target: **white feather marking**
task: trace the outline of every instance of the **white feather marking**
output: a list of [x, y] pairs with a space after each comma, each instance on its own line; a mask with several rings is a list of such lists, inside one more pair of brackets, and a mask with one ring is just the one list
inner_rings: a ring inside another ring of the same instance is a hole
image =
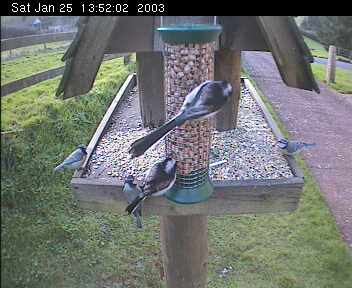
[[206, 81], [199, 85], [195, 88], [186, 96], [182, 106], [181, 109], [181, 111], [185, 110], [189, 104], [193, 102], [194, 99], [198, 93], [201, 88], [210, 82], [208, 79], [207, 81]]
[[175, 160], [171, 159], [173, 160], [167, 161], [165, 169], [165, 171], [169, 174], [172, 170], [175, 164]]
[[156, 193], [154, 193], [150, 196], [161, 196], [165, 194], [174, 184], [176, 180], [176, 173], [174, 178], [166, 188]]
[[232, 91], [232, 87], [230, 83], [228, 83], [226, 88], [225, 92], [230, 93]]

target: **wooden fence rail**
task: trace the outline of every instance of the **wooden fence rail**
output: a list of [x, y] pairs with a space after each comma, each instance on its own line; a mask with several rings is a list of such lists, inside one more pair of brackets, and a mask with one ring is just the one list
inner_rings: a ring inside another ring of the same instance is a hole
[[5, 84], [1, 86], [1, 97], [8, 95], [15, 92], [31, 86], [43, 81], [51, 79], [57, 76], [62, 75], [64, 70], [64, 66], [63, 66], [56, 68], [38, 73], [9, 83]]
[[[63, 74], [64, 70], [64, 66], [54, 68], [46, 71], [40, 72], [36, 74], [5, 84], [1, 86], [1, 97], [3, 97], [10, 94], [31, 86], [43, 81], [48, 80]], [[104, 57], [104, 61], [110, 60], [116, 58], [123, 57], [129, 54], [125, 53], [122, 53], [124, 54], [113, 54], [107, 55]]]
[[41, 44], [64, 41], [72, 40], [77, 32], [61, 32], [59, 33], [54, 33], [34, 35], [31, 35], [6, 39], [2, 39], [1, 42], [1, 52], [14, 49]]

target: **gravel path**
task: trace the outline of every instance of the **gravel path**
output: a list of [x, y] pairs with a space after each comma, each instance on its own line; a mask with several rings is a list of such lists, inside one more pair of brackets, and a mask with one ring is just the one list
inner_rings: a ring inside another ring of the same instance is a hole
[[243, 52], [242, 57], [243, 65], [262, 91], [269, 99], [290, 133], [291, 138], [317, 143], [316, 148], [306, 151], [302, 155], [317, 181], [334, 216], [345, 240], [350, 246], [352, 251], [352, 131], [351, 127], [352, 121], [352, 102], [338, 93], [330, 90], [327, 86], [320, 84], [321, 94], [308, 91], [287, 87], [282, 81], [271, 54], [264, 52]]
[[[227, 163], [211, 168], [210, 175], [212, 179], [273, 179], [293, 177], [287, 162], [276, 145], [276, 141], [259, 107], [246, 89], [243, 87], [239, 113], [238, 128], [234, 130], [223, 132], [214, 131], [210, 156], [210, 163], [226, 159]], [[148, 129], [143, 128], [139, 112], [139, 103], [135, 88], [122, 102], [120, 106], [113, 116], [113, 121], [100, 141], [88, 164], [88, 168], [86, 176], [101, 179], [108, 181], [115, 177], [123, 180], [126, 174], [133, 173], [138, 180], [142, 180], [146, 171], [155, 161], [160, 160], [164, 157], [164, 141], [162, 140], [146, 152], [143, 156], [130, 160], [127, 154], [127, 150], [132, 142], [138, 138], [148, 133]]]

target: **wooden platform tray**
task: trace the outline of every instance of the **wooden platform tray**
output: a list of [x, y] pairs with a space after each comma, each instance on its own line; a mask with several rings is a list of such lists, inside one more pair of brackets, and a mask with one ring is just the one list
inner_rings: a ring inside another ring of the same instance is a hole
[[[298, 167], [293, 157], [285, 156], [294, 177], [281, 179], [235, 180], [213, 181], [216, 190], [208, 201], [201, 203], [189, 205], [182, 205], [171, 202], [164, 197], [153, 197], [145, 201], [143, 207], [143, 215], [208, 215], [268, 213], [291, 212], [295, 210], [298, 206], [300, 195], [304, 185], [303, 174]], [[88, 156], [80, 171], [75, 172], [71, 182], [74, 196], [78, 201], [80, 208], [98, 211], [108, 211], [123, 215], [126, 203], [122, 193], [123, 184], [121, 180], [113, 179], [108, 181], [101, 179], [93, 179], [83, 177], [86, 168], [93, 151], [109, 125], [113, 114], [118, 107], [121, 101], [136, 84], [136, 74], [128, 75], [128, 77], [120, 89], [107, 111], [91, 140], [87, 148]], [[262, 110], [265, 117], [269, 125], [277, 139], [282, 138], [281, 132], [261, 99], [248, 79], [243, 78], [244, 85], [249, 89], [252, 95]]]

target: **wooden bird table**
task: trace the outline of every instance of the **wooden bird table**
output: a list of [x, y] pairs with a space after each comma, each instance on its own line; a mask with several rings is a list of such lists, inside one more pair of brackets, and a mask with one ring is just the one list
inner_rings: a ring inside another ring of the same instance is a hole
[[[143, 215], [160, 215], [161, 248], [167, 285], [168, 288], [203, 288], [207, 286], [208, 246], [208, 215], [239, 214], [285, 212], [293, 211], [297, 208], [303, 185], [303, 176], [292, 157], [286, 158], [294, 177], [279, 179], [210, 181], [208, 174], [211, 131], [215, 126], [214, 119], [190, 121], [171, 132], [166, 138], [166, 151], [172, 154], [178, 165], [176, 187], [165, 197], [152, 197], [143, 203]], [[181, 33], [162, 31], [165, 35], [164, 64], [165, 81], [164, 83], [166, 116], [168, 119], [178, 112], [186, 95], [195, 87], [204, 81], [214, 79], [214, 54], [215, 40], [219, 33], [218, 28], [211, 27], [207, 34], [200, 27], [193, 35], [180, 29]], [[92, 153], [111, 120], [111, 116], [117, 108], [119, 102], [136, 83], [136, 75], [130, 75], [112, 103], [88, 146], [88, 156], [81, 172], [76, 172], [71, 182], [75, 197], [82, 208], [94, 210], [118, 212], [124, 213], [126, 203], [122, 193], [123, 183], [119, 180], [89, 179], [82, 176]], [[240, 92], [240, 69], [239, 52], [221, 51], [218, 55], [217, 77], [223, 77], [234, 85], [234, 98], [230, 102], [225, 111], [236, 111]], [[281, 134], [262, 101], [246, 78], [244, 82], [262, 110], [269, 125], [277, 138], [282, 138]], [[192, 174], [203, 175], [189, 193], [182, 181]], [[220, 130], [233, 129], [232, 121], [226, 121], [226, 113], [219, 116], [227, 125], [215, 124]], [[201, 187], [203, 193], [194, 192]], [[208, 36], [213, 33], [213, 38]]]

